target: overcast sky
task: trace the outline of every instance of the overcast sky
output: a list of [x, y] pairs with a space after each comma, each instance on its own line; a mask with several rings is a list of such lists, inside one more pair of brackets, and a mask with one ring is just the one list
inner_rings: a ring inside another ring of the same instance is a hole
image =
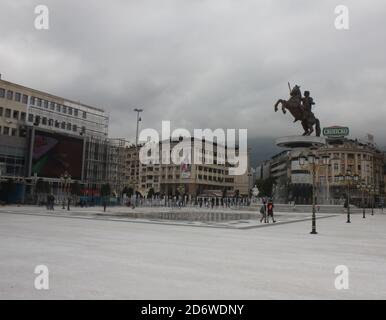
[[[287, 82], [300, 84], [302, 90], [310, 90], [316, 103], [315, 112], [323, 126], [338, 125], [349, 126], [353, 137], [363, 138], [366, 133], [373, 133], [380, 148], [385, 145], [386, 95], [386, 6], [384, 0], [311, 1], [307, 0], [140, 0], [79, 1], [69, 0], [0, 0], [0, 71], [4, 79], [92, 105], [103, 107], [110, 112], [110, 136], [132, 139], [135, 134], [135, 107], [144, 108], [142, 126], [159, 129], [161, 120], [171, 120], [173, 127], [198, 128], [248, 128], [248, 138], [267, 141], [276, 136], [302, 133], [300, 124], [293, 124], [290, 114], [274, 113], [273, 104], [279, 98], [288, 98]], [[36, 30], [34, 7], [39, 4], [46, 4], [50, 11], [50, 30]], [[336, 30], [334, 9], [340, 3], [349, 7], [350, 30]]]

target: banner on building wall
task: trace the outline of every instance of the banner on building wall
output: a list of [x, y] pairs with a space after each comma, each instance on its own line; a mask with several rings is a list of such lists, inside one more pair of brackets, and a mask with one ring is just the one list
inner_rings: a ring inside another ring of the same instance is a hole
[[66, 172], [74, 179], [78, 180], [81, 179], [83, 156], [83, 139], [78, 138], [39, 130], [35, 131], [32, 153], [32, 162], [31, 175], [35, 174], [40, 177], [58, 178]]

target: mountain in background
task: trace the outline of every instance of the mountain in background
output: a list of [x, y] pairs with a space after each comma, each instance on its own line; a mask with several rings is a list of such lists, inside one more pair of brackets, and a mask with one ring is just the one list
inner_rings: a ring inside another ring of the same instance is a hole
[[251, 167], [256, 168], [262, 161], [270, 159], [274, 155], [284, 150], [280, 148], [275, 145], [275, 138], [271, 137], [264, 137], [262, 138], [258, 137], [248, 138], [248, 145], [251, 149]]

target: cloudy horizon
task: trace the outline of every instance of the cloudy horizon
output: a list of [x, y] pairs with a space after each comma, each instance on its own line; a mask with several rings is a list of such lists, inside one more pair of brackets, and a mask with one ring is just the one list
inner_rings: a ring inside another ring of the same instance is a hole
[[[364, 138], [367, 133], [373, 134], [379, 147], [384, 148], [386, 141], [383, 122], [386, 118], [384, 95], [386, 79], [386, 69], [384, 36], [386, 7], [381, 0], [376, 0], [369, 3], [357, 0], [346, 1], [350, 16], [350, 30], [336, 30], [334, 9], [341, 2], [329, 0], [317, 3], [303, 0], [261, 1], [203, 0], [198, 1], [168, 0], [161, 2], [153, 0], [135, 1], [55, 1], [3, 0], [0, 27], [0, 71], [3, 79], [90, 105], [102, 107], [110, 113], [109, 136], [134, 140], [136, 115], [132, 110], [139, 107], [144, 109], [142, 127], [160, 129], [162, 120], [170, 120], [173, 128], [247, 128], [250, 145], [255, 153], [268, 154], [276, 149], [271, 143], [276, 136], [302, 134], [300, 123], [293, 124], [291, 115], [273, 112], [273, 105], [278, 98], [288, 98], [287, 82], [301, 85], [302, 90], [310, 90], [316, 104], [314, 111], [322, 126], [341, 125], [350, 127], [351, 138]], [[34, 9], [40, 3], [50, 8], [50, 30], [35, 30], [34, 25]]]

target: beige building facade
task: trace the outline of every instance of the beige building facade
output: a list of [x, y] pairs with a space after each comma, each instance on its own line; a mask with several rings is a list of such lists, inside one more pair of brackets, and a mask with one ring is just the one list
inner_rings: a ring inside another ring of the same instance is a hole
[[[242, 175], [238, 176], [229, 174], [230, 163], [226, 160], [226, 147], [212, 143], [209, 149], [203, 147], [205, 143], [199, 148], [193, 139], [186, 141], [177, 140], [159, 143], [159, 161], [150, 161], [150, 163], [145, 163], [139, 160], [141, 145], [137, 148], [133, 145], [126, 148], [126, 174], [125, 174], [127, 185], [144, 195], [148, 193], [151, 188], [156, 193], [165, 195], [188, 194], [194, 196], [209, 194], [216, 194], [220, 195], [224, 193], [231, 195], [235, 193], [245, 196], [249, 194], [249, 177], [250, 173], [249, 158], [249, 152], [248, 155], [247, 171]], [[180, 147], [189, 149], [194, 163], [189, 163], [183, 159], [179, 165], [172, 162], [172, 149], [179, 143]], [[161, 146], [169, 143], [170, 151], [166, 150]]]
[[[347, 183], [343, 182], [342, 176], [350, 175], [357, 178], [358, 181], [350, 184], [350, 193], [353, 201], [359, 203], [362, 199], [362, 191], [358, 185], [361, 184], [367, 186], [365, 194], [366, 199], [372, 197], [379, 201], [383, 201], [385, 194], [385, 159], [384, 155], [374, 144], [346, 138], [337, 138], [333, 139], [327, 139], [327, 145], [315, 151], [319, 158], [323, 156], [328, 156], [328, 160], [327, 164], [318, 166], [316, 181], [319, 199], [319, 203], [331, 204], [335, 203], [339, 203], [346, 197], [347, 191]], [[284, 151], [272, 157], [270, 164], [271, 176], [275, 178], [278, 185], [277, 190], [281, 190], [281, 194], [277, 196], [278, 201], [284, 202], [289, 201], [294, 201], [298, 203], [308, 202], [311, 195], [310, 191], [311, 179], [309, 172], [299, 166], [299, 151]]]

